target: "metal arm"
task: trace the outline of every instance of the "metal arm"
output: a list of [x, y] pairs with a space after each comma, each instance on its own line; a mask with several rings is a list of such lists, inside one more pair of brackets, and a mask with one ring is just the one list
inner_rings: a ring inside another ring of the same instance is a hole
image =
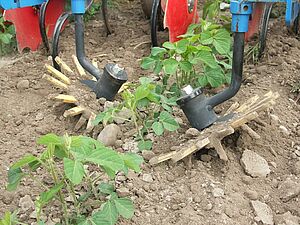
[[2, 8], [6, 10], [20, 8], [27, 7], [31, 6], [40, 5], [46, 1], [47, 0], [0, 0], [0, 8]]

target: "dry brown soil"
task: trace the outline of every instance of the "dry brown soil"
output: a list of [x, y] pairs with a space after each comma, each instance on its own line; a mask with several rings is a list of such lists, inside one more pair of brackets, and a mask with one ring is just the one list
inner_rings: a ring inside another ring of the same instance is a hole
[[[173, 165], [165, 163], [152, 167], [145, 163], [142, 174], [130, 177], [123, 185], [129, 189], [136, 206], [135, 216], [129, 221], [121, 221], [120, 224], [158, 225], [176, 224], [203, 225], [231, 224], [242, 225], [257, 224], [253, 210], [250, 204], [250, 198], [266, 203], [272, 210], [274, 217], [289, 211], [295, 216], [300, 217], [300, 201], [298, 195], [285, 202], [281, 199], [282, 193], [277, 189], [288, 177], [299, 183], [299, 169], [295, 168], [300, 159], [300, 105], [294, 101], [296, 96], [290, 92], [294, 83], [300, 79], [300, 43], [294, 36], [289, 34], [282, 21], [278, 19], [270, 28], [267, 55], [258, 65], [245, 65], [244, 80], [240, 92], [225, 105], [229, 105], [235, 101], [242, 102], [255, 94], [262, 95], [270, 90], [279, 92], [280, 96], [273, 108], [260, 116], [260, 122], [253, 122], [249, 124], [262, 138], [254, 141], [242, 131], [225, 140], [226, 151], [229, 157], [229, 163], [224, 163], [216, 155], [208, 162], [203, 162], [194, 157], [192, 163], [192, 168], [188, 169], [182, 162]], [[13, 210], [18, 207], [20, 197], [30, 195], [34, 201], [40, 189], [30, 181], [25, 181], [19, 190], [13, 193], [5, 191], [7, 168], [15, 161], [27, 153], [37, 154], [42, 148], [36, 144], [37, 137], [50, 132], [61, 134], [81, 134], [85, 131], [74, 132], [75, 119], [65, 119], [62, 115], [63, 107], [53, 107], [53, 102], [47, 99], [47, 95], [58, 92], [42, 78], [44, 71], [43, 65], [47, 62], [47, 57], [41, 52], [29, 53], [9, 58], [0, 59], [0, 150], [1, 156], [0, 165], [0, 217], [8, 210]], [[144, 17], [138, 1], [130, 1], [112, 9], [111, 21], [114, 31], [113, 35], [106, 37], [101, 19], [90, 21], [86, 28], [86, 41], [87, 55], [98, 60], [101, 66], [113, 61], [126, 67], [131, 81], [137, 80], [139, 76], [150, 75], [148, 71], [142, 71], [139, 66], [141, 58], [149, 54], [149, 23]], [[240, 163], [241, 155], [245, 149], [252, 150], [267, 160], [272, 172], [265, 178], [253, 178], [246, 175]], [[171, 134], [156, 140], [153, 151], [157, 154], [168, 151], [173, 145], [185, 141], [183, 136], [188, 125], [183, 127], [175, 135]], [[72, 54], [74, 54], [74, 25], [70, 24], [62, 35], [61, 42], [61, 57], [70, 63]], [[34, 222], [28, 216], [33, 210], [26, 212], [20, 212], [24, 221], [28, 223]], [[271, 120], [270, 114], [277, 115], [280, 121]], [[150, 182], [142, 181], [145, 174], [151, 177]], [[25, 87], [16, 86], [21, 80]], [[49, 222], [52, 216], [50, 210], [48, 216]], [[29, 87], [25, 86], [29, 80]]]

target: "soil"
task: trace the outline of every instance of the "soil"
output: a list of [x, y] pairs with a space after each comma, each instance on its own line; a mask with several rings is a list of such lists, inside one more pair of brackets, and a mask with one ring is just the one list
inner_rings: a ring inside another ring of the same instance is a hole
[[[300, 211], [300, 201], [297, 193], [287, 201], [283, 201], [279, 188], [288, 178], [299, 184], [300, 138], [300, 105], [295, 102], [296, 94], [291, 93], [292, 86], [300, 79], [300, 45], [298, 39], [289, 33], [281, 19], [276, 19], [270, 28], [266, 56], [256, 65], [244, 65], [244, 81], [241, 89], [235, 97], [219, 107], [218, 111], [223, 112], [232, 102], [242, 102], [256, 94], [262, 95], [270, 90], [279, 92], [280, 96], [273, 108], [261, 115], [259, 121], [254, 121], [249, 124], [262, 138], [255, 140], [241, 130], [223, 141], [230, 161], [225, 163], [218, 158], [213, 150], [208, 151], [211, 156], [202, 161], [195, 155], [192, 160], [192, 167], [188, 168], [183, 162], [173, 164], [163, 163], [153, 167], [145, 163], [141, 174], [132, 175], [120, 185], [129, 189], [136, 208], [135, 215], [130, 221], [122, 220], [118, 223], [124, 225], [131, 224], [142, 225], [175, 224], [182, 225], [235, 224], [239, 225], [260, 224], [250, 202], [257, 199], [271, 207], [276, 224], [285, 224], [278, 222], [277, 217], [287, 212], [297, 217], [299, 225]], [[42, 149], [35, 142], [42, 135], [50, 132], [62, 135], [66, 133], [71, 135], [85, 134], [84, 130], [74, 131], [78, 117], [65, 119], [62, 115], [67, 106], [58, 106], [47, 97], [59, 91], [42, 78], [47, 58], [43, 52], [39, 52], [22, 54], [12, 58], [1, 58], [0, 63], [0, 147], [1, 152], [0, 183], [0, 219], [7, 210], [13, 211], [18, 208], [20, 198], [29, 195], [33, 201], [41, 190], [29, 180], [24, 181], [18, 191], [11, 193], [5, 190], [7, 170], [12, 163], [27, 153], [38, 154]], [[152, 76], [149, 72], [140, 69], [140, 59], [150, 53], [149, 22], [144, 17], [138, 0], [124, 3], [119, 3], [118, 7], [111, 9], [111, 23], [115, 33], [106, 37], [102, 20], [98, 19], [88, 22], [86, 29], [86, 52], [88, 57], [99, 61], [99, 67], [103, 67], [108, 62], [115, 62], [126, 68], [131, 81], [136, 81], [139, 76]], [[263, 157], [269, 164], [271, 172], [267, 177], [253, 178], [246, 174], [240, 162], [241, 156], [247, 148]], [[185, 141], [184, 134], [189, 125], [186, 122], [176, 134], [167, 133], [163, 138], [156, 138], [153, 151], [156, 155], [167, 151], [173, 146]], [[67, 63], [71, 64], [71, 56], [74, 52], [74, 24], [70, 23], [62, 34], [60, 46], [61, 56]], [[34, 209], [20, 212], [22, 222], [35, 223], [29, 216]], [[48, 225], [53, 216], [50, 209], [48, 216]], [[85, 105], [90, 99], [83, 99]], [[293, 191], [290, 186], [287, 191]]]

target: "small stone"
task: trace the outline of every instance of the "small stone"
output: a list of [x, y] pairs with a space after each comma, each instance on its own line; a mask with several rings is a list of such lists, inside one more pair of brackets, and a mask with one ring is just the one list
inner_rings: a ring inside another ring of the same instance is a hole
[[98, 141], [102, 143], [106, 146], [114, 146], [117, 140], [118, 134], [121, 132], [120, 127], [115, 124], [109, 124], [101, 131], [97, 139]]
[[286, 202], [290, 200], [300, 194], [300, 183], [298, 183], [294, 181], [289, 178], [283, 182], [283, 183], [279, 185], [278, 189], [280, 198], [282, 199], [282, 201]]
[[98, 99], [98, 102], [102, 105], [104, 105], [107, 100], [104, 98], [102, 97]]
[[168, 174], [166, 177], [166, 178], [169, 182], [173, 182], [175, 179], [175, 178], [172, 174]]
[[114, 107], [114, 103], [110, 101], [106, 101], [104, 104], [104, 111], [110, 108]]
[[271, 172], [268, 164], [266, 160], [255, 152], [249, 150], [245, 150], [243, 153], [241, 160], [241, 164], [244, 168], [245, 172], [253, 177], [265, 177]]
[[2, 202], [7, 205], [9, 205], [13, 202], [14, 198], [14, 194], [12, 193], [4, 193], [2, 198]]
[[126, 139], [124, 142], [124, 145], [123, 143], [122, 148], [126, 151], [132, 152], [135, 153], [141, 152], [140, 151], [138, 147], [138, 142], [137, 142], [133, 140]]
[[17, 85], [17, 89], [22, 90], [28, 89], [30, 84], [29, 81], [30, 80], [22, 80], [18, 82]]
[[252, 183], [252, 178], [249, 176], [244, 176], [241, 178], [243, 183], [247, 185], [248, 185]]
[[195, 128], [190, 128], [185, 132], [187, 133], [185, 133], [187, 137], [197, 137], [200, 133], [200, 131]]
[[35, 120], [38, 121], [40, 121], [44, 119], [44, 114], [42, 113], [38, 113], [36, 116]]
[[282, 125], [280, 125], [279, 128], [282, 134], [287, 135], [285, 136], [289, 136], [290, 135], [290, 131], [285, 127]]
[[262, 202], [258, 201], [251, 201], [251, 204], [253, 208], [256, 215], [255, 220], [258, 222], [262, 221], [261, 222], [266, 225], [272, 225], [274, 224], [273, 215], [272, 209], [266, 204]]
[[213, 206], [212, 203], [208, 203], [205, 207], [204, 209], [207, 211], [208, 211], [212, 210]]
[[193, 201], [196, 203], [200, 203], [202, 201], [200, 197], [199, 196], [195, 196], [197, 197], [194, 197]]
[[117, 181], [122, 182], [126, 181], [127, 177], [126, 179], [126, 176], [122, 175], [118, 175], [116, 178]]
[[206, 162], [208, 162], [212, 160], [212, 156], [211, 155], [203, 154], [200, 156], [201, 161]]
[[117, 148], [121, 148], [123, 144], [123, 141], [121, 140], [117, 140], [115, 144], [116, 149]]
[[251, 200], [257, 200], [258, 198], [258, 193], [256, 191], [248, 190], [246, 191], [245, 191], [244, 195]]
[[144, 181], [149, 183], [153, 182], [153, 178], [151, 174], [143, 174], [142, 179]]
[[145, 160], [148, 161], [154, 157], [156, 155], [151, 151], [147, 150], [143, 150], [145, 151], [142, 151], [142, 155]]
[[114, 118], [115, 123], [120, 124], [122, 124], [126, 122], [126, 120], [130, 119], [132, 115], [131, 109], [130, 111], [128, 108], [123, 108], [121, 111], [116, 114], [116, 117], [118, 118]]
[[275, 224], [278, 225], [299, 225], [300, 223], [300, 218], [296, 216], [293, 216], [289, 211], [285, 213], [280, 215], [276, 215], [275, 220]]
[[35, 206], [34, 203], [29, 195], [26, 195], [20, 199], [19, 204], [19, 205], [22, 210], [23, 211], [25, 212], [29, 210], [30, 209], [34, 209]]
[[224, 190], [220, 188], [215, 188], [212, 190], [212, 195], [216, 198], [225, 196], [224, 195]]
[[119, 197], [126, 197], [130, 195], [130, 193], [129, 189], [125, 187], [120, 187], [122, 188], [116, 189], [116, 191]]
[[300, 156], [300, 150], [295, 150], [294, 154], [295, 153], [299, 158]]
[[270, 114], [270, 118], [273, 125], [278, 125], [280, 122], [280, 120], [278, 116], [273, 114]]
[[300, 161], [297, 161], [293, 166], [293, 173], [296, 175], [300, 175]]
[[176, 117], [175, 119], [178, 124], [180, 125], [184, 125], [184, 123], [182, 119], [183, 118]]

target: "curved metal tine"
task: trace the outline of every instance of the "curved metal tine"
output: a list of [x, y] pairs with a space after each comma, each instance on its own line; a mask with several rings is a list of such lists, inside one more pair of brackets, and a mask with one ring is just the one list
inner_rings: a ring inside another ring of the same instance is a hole
[[267, 3], [265, 6], [263, 18], [261, 26], [261, 28], [259, 36], [259, 51], [258, 56], [259, 60], [263, 55], [266, 47], [266, 42], [268, 30], [268, 26], [271, 12], [272, 11], [273, 3]]
[[72, 14], [68, 12], [64, 12], [58, 19], [55, 26], [53, 35], [52, 52], [52, 59], [54, 68], [60, 71], [61, 71], [61, 69], [60, 67], [55, 60], [55, 59], [58, 55], [59, 52], [58, 47], [59, 43], [59, 39], [62, 27], [63, 27], [63, 25], [69, 17]]
[[160, 2], [160, 0], [154, 0], [152, 6], [151, 19], [150, 17], [151, 25], [151, 39], [152, 45], [153, 47], [158, 46], [157, 35], [157, 20], [158, 10]]
[[50, 50], [49, 43], [46, 30], [45, 21], [45, 17], [47, 8], [49, 1], [45, 1], [41, 6], [39, 12], [39, 24], [40, 32], [42, 39], [43, 44], [47, 52], [48, 54]]
[[108, 6], [107, 0], [102, 0], [102, 4], [101, 7], [104, 21], [105, 27], [107, 34], [108, 35], [112, 34], [112, 30], [109, 24], [108, 19], [108, 8], [107, 4]]

